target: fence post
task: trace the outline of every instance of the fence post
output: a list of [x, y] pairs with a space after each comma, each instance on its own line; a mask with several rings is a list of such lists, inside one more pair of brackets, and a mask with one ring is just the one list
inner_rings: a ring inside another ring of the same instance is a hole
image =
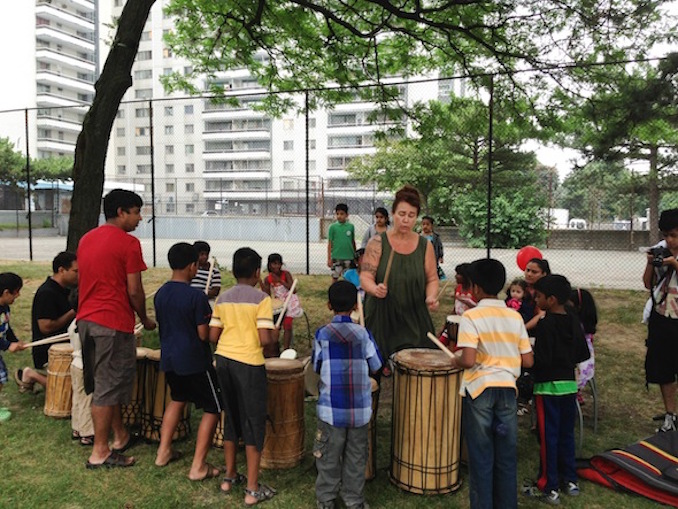
[[153, 101], [149, 99], [149, 128], [150, 150], [151, 189], [151, 217], [150, 221], [152, 225], [152, 240], [153, 262], [153, 267], [157, 267], [156, 258], [156, 231], [155, 216], [156, 218], [155, 209], [155, 182], [154, 159], [154, 134], [153, 111]]
[[28, 222], [29, 253], [29, 261], [33, 261], [32, 225], [31, 202], [31, 188], [30, 165], [29, 138], [29, 126], [28, 109], [25, 109], [25, 125], [26, 147], [26, 164], [27, 184]]
[[310, 188], [309, 176], [310, 172], [310, 164], [309, 160], [310, 156], [309, 141], [310, 131], [309, 108], [309, 93], [307, 89], [305, 92], [305, 169], [306, 211], [306, 275], [310, 274], [310, 204], [310, 200], [309, 196]]
[[492, 201], [492, 177], [493, 155], [493, 109], [494, 103], [493, 99], [494, 89], [494, 76], [491, 74], [489, 89], [490, 94], [489, 101], [489, 110], [488, 145], [488, 167], [487, 190], [487, 207], [486, 230], [486, 253], [487, 258], [491, 258], [491, 223]]

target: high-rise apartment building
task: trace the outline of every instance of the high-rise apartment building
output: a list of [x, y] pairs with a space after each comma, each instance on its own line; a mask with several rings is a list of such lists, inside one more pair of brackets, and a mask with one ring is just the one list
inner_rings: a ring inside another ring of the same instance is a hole
[[[153, 179], [156, 214], [242, 213], [249, 214], [303, 213], [306, 209], [306, 178], [307, 160], [312, 199], [309, 205], [314, 212], [331, 212], [337, 199], [358, 205], [369, 216], [379, 197], [372, 186], [362, 186], [345, 171], [351, 159], [375, 152], [375, 132], [406, 122], [404, 115], [394, 120], [378, 115], [378, 104], [358, 100], [328, 109], [311, 112], [308, 119], [297, 111], [286, 113], [280, 118], [273, 118], [254, 107], [267, 93], [245, 69], [225, 72], [217, 78], [229, 95], [241, 98], [238, 105], [179, 94], [166, 94], [160, 82], [160, 76], [175, 73], [185, 74], [191, 70], [190, 63], [175, 57], [163, 41], [163, 35], [173, 29], [173, 20], [162, 12], [164, 2], [158, 1], [153, 7], [143, 32], [132, 74], [133, 84], [125, 96], [113, 128], [107, 161], [107, 178], [142, 184], [146, 187], [145, 203], [150, 199], [150, 184]], [[399, 89], [399, 102], [410, 106], [416, 102], [445, 97], [451, 87], [451, 81], [408, 84], [408, 80], [393, 78]], [[124, 0], [109, 0], [113, 6], [113, 16], [119, 16], [124, 5]], [[299, 106], [304, 103], [303, 93], [293, 98]], [[307, 119], [308, 123], [308, 158], [306, 151]], [[198, 85], [207, 88], [205, 81]]]
[[40, 158], [73, 154], [84, 116], [94, 96], [94, 84], [99, 72], [98, 8], [96, 0], [24, 0], [10, 4], [0, 20], [0, 38], [3, 48], [3, 81], [0, 99], [0, 111], [17, 110], [0, 114], [0, 136], [8, 137], [18, 150], [24, 150], [26, 142], [26, 115], [22, 110], [28, 110], [28, 139], [31, 156]]

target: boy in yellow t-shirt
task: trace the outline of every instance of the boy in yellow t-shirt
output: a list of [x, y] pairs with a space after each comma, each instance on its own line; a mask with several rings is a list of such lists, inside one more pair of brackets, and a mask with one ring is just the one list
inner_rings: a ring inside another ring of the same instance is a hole
[[[255, 287], [260, 282], [261, 256], [251, 248], [240, 248], [233, 255], [233, 273], [237, 281], [237, 285], [222, 294], [216, 299], [210, 324], [210, 340], [217, 343], [216, 352], [216, 368], [226, 414], [226, 424], [224, 432], [224, 451], [226, 470], [220, 489], [224, 492], [230, 492], [235, 485], [247, 483], [245, 491], [245, 504], [251, 506], [273, 497], [277, 491], [258, 482], [259, 467], [264, 441], [267, 410], [267, 380], [262, 347], [277, 341], [278, 330], [274, 328], [271, 297]], [[247, 477], [236, 472], [236, 446], [239, 437], [244, 439], [247, 463]]]

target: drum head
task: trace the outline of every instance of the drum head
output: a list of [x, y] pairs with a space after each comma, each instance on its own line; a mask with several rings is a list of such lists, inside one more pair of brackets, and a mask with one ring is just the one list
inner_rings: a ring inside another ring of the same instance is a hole
[[68, 341], [64, 343], [59, 343], [51, 345], [48, 351], [52, 351], [57, 354], [64, 354], [68, 353], [69, 354], [73, 352], [73, 348]]
[[280, 359], [284, 359], [293, 360], [297, 359], [297, 354], [296, 350], [290, 348], [285, 350], [280, 354]]
[[371, 384], [371, 392], [373, 393], [379, 390], [379, 385], [377, 381], [373, 378], [370, 378]]
[[299, 373], [303, 371], [303, 365], [301, 361], [295, 359], [271, 358], [266, 358], [265, 363], [266, 371], [277, 374], [277, 375], [290, 373], [289, 374]]
[[394, 361], [396, 365], [415, 370], [426, 371], [445, 371], [453, 369], [450, 358], [445, 354], [438, 350], [418, 348], [419, 349], [407, 349], [397, 352], [394, 356]]
[[461, 316], [459, 315], [447, 315], [446, 320], [448, 324], [459, 324], [461, 320]]

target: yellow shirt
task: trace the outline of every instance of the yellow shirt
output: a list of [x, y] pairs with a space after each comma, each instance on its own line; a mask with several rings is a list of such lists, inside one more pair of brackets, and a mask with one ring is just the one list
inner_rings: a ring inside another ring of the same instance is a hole
[[252, 286], [239, 284], [220, 295], [215, 302], [210, 327], [222, 328], [215, 354], [243, 363], [256, 366], [264, 364], [263, 350], [259, 337], [259, 329], [274, 329], [271, 297]]
[[529, 340], [521, 315], [514, 310], [506, 307], [504, 301], [496, 299], [482, 299], [477, 306], [464, 312], [459, 327], [457, 346], [461, 348], [467, 347], [477, 349], [476, 360], [473, 367], [464, 371], [460, 392], [463, 397], [468, 392], [473, 400], [489, 387], [499, 387], [516, 388], [516, 380], [520, 374], [522, 360], [521, 355], [532, 351]]

